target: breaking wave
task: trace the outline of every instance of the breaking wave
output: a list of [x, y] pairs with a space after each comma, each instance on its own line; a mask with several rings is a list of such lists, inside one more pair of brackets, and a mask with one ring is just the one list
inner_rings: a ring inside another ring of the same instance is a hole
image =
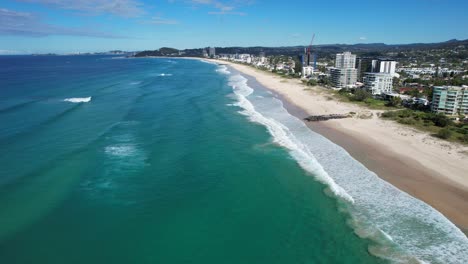
[[231, 74], [231, 73], [225, 65], [220, 65], [216, 71], [220, 73], [227, 74], [225, 75]]
[[75, 103], [83, 103], [90, 102], [92, 98], [93, 97], [84, 97], [82, 98], [67, 98], [63, 100], [63, 101]]

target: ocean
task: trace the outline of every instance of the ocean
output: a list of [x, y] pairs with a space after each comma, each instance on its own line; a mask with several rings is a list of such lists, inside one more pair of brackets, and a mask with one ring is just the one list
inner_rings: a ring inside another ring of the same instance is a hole
[[383, 181], [350, 156], [345, 150], [307, 128], [301, 120], [287, 112], [279, 96], [267, 90], [253, 79], [225, 66], [196, 60], [161, 58], [130, 59], [110, 56], [0, 56], [0, 263], [329, 263], [468, 263], [468, 240], [464, 234], [436, 210]]

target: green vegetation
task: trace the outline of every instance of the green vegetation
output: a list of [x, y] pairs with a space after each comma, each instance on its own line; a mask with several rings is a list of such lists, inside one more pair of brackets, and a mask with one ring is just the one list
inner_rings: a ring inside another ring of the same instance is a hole
[[392, 107], [397, 107], [401, 106], [402, 103], [402, 99], [399, 97], [392, 97], [387, 103], [386, 105]]
[[381, 110], [385, 110], [396, 109], [395, 107], [388, 105], [387, 101], [377, 99], [373, 98], [370, 93], [362, 89], [352, 89], [348, 90], [346, 89], [342, 89], [338, 91], [331, 91], [335, 96], [339, 100], [345, 102], [349, 102], [370, 108], [371, 109]]
[[437, 133], [437, 136], [440, 138], [445, 139], [449, 139], [452, 135], [453, 134], [452, 131], [446, 128], [442, 128], [444, 129], [440, 129]]
[[468, 85], [468, 79], [463, 79], [461, 74], [457, 76], [454, 76], [450, 78], [447, 77], [443, 78], [437, 78], [429, 80], [424, 80], [419, 78], [413, 79], [409, 78], [405, 79], [405, 83], [416, 83], [427, 86], [432, 85], [437, 86], [450, 85], [459, 86], [464, 85]]
[[430, 132], [433, 136], [452, 141], [468, 144], [468, 124], [460, 122], [461, 123], [456, 123], [446, 116], [442, 114], [439, 114], [406, 109], [404, 110], [384, 112], [381, 116], [382, 118], [394, 120], [402, 124], [409, 125], [424, 131]]
[[307, 86], [314, 86], [318, 85], [318, 82], [316, 81], [317, 80], [311, 79], [307, 81]]

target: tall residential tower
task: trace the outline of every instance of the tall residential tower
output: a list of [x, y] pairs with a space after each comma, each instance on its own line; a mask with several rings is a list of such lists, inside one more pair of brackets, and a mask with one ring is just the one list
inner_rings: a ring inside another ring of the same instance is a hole
[[336, 55], [335, 67], [330, 69], [331, 81], [334, 87], [339, 88], [350, 88], [355, 87], [357, 80], [357, 69], [355, 68], [356, 60], [356, 55], [354, 55], [349, 52], [344, 52]]

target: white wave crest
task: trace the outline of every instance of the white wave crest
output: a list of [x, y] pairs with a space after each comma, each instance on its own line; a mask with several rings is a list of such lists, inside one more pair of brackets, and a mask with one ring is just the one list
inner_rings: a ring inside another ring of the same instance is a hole
[[335, 195], [349, 202], [341, 205], [350, 215], [350, 224], [358, 236], [373, 240], [377, 245], [370, 245], [369, 250], [372, 254], [396, 263], [467, 263], [468, 255], [468, 239], [458, 228], [440, 213], [425, 203], [403, 192], [392, 185], [384, 181], [353, 158], [343, 149], [322, 136], [313, 132], [300, 120], [288, 113], [281, 101], [273, 96], [267, 97], [268, 92], [263, 94], [265, 98], [257, 97], [252, 88], [247, 85], [247, 79], [239, 75], [234, 75], [229, 78], [229, 84], [233, 89], [237, 101], [235, 105], [243, 109], [240, 113], [247, 116], [251, 121], [264, 125], [272, 136], [275, 143], [288, 149], [290, 154], [304, 170], [311, 173], [320, 181], [326, 184]]
[[162, 74], [158, 74], [157, 76], [164, 77], [168, 76], [172, 76], [172, 74], [166, 73], [160, 73]]
[[105, 153], [106, 153], [113, 156], [122, 157], [126, 157], [133, 156], [137, 151], [137, 150], [134, 145], [130, 144], [120, 144], [122, 145], [107, 146], [105, 149]]
[[227, 66], [223, 65], [220, 65], [218, 69], [215, 71], [223, 74], [229, 75], [232, 72], [228, 71], [228, 70]]
[[67, 98], [63, 100], [63, 101], [75, 103], [83, 103], [90, 102], [92, 98], [93, 97], [85, 97], [83, 98]]
[[315, 175], [317, 179], [326, 184], [327, 184], [334, 194], [352, 203], [354, 202], [353, 198], [348, 194], [338, 185], [334, 181], [325, 171], [306, 147], [299, 141], [295, 137], [289, 130], [287, 127], [276, 121], [263, 115], [257, 111], [253, 105], [246, 97], [250, 95], [254, 90], [247, 85], [247, 79], [246, 79], [240, 75], [236, 75], [229, 78], [229, 85], [233, 87], [234, 92], [238, 97], [238, 103], [234, 104], [244, 109], [240, 113], [249, 117], [251, 121], [264, 125], [273, 137], [274, 142], [288, 149], [293, 157], [298, 161], [299, 165], [309, 172]]

